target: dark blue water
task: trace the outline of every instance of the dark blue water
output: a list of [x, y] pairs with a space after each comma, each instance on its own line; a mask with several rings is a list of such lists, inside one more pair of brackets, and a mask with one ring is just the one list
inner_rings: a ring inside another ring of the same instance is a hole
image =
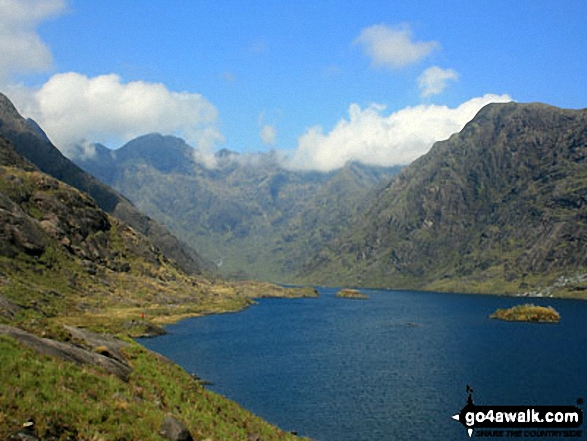
[[213, 383], [211, 389], [236, 401], [246, 408], [285, 430], [292, 430], [316, 440], [330, 441], [393, 440], [468, 440], [464, 427], [450, 418], [466, 404], [466, 384], [473, 386], [475, 404], [516, 405], [574, 405], [579, 397], [587, 399], [587, 301], [532, 299], [535, 304], [551, 305], [561, 313], [562, 321], [558, 325], [503, 322], [487, 318], [495, 309], [521, 303], [520, 299], [490, 296], [394, 291], [366, 291], [371, 298], [367, 301], [336, 299], [334, 289], [320, 289], [321, 297], [317, 299], [265, 299], [243, 312], [189, 319], [167, 328], [169, 335], [140, 341], [145, 346], [170, 358], [186, 369]]

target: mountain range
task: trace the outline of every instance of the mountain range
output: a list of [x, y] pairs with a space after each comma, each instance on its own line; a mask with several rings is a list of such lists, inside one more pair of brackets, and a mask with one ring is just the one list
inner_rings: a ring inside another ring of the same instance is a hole
[[352, 219], [379, 184], [386, 182], [399, 172], [399, 167], [386, 168], [350, 163], [341, 169], [330, 173], [295, 171], [283, 167], [275, 153], [239, 154], [226, 150], [219, 151], [215, 156], [215, 164], [212, 168], [198, 159], [196, 151], [180, 138], [155, 134], [150, 134], [134, 139], [115, 151], [98, 144], [78, 146], [71, 157], [79, 166], [128, 197], [138, 208], [165, 225], [175, 234], [208, 259], [217, 263], [219, 271], [229, 277], [262, 279], [277, 282], [292, 282], [303, 261], [313, 255], [328, 241], [334, 238]]
[[[295, 283], [538, 295], [566, 295], [580, 297], [587, 293], [586, 213], [587, 187], [587, 110], [562, 109], [538, 103], [491, 104], [483, 108], [461, 131], [438, 143], [426, 154], [405, 168], [382, 168], [353, 163], [330, 173], [289, 170], [283, 166], [277, 153], [239, 154], [224, 149], [216, 154], [214, 167], [201, 162], [195, 150], [178, 137], [150, 134], [134, 139], [115, 151], [98, 144], [81, 144], [70, 156], [81, 168], [74, 166], [54, 148], [39, 126], [20, 117], [5, 97], [0, 103], [0, 131], [11, 139], [19, 151], [55, 175], [90, 193], [102, 207], [114, 214], [133, 212], [129, 217], [143, 232], [160, 222], [181, 240], [167, 243], [172, 251], [184, 242], [190, 271], [200, 272], [212, 269], [211, 260], [224, 276]], [[34, 157], [44, 148], [52, 154]], [[139, 213], [134, 206], [147, 213], [151, 219]], [[117, 190], [107, 188], [99, 179]]]
[[542, 104], [507, 103], [486, 105], [462, 131], [434, 145], [430, 151], [400, 172], [400, 168], [380, 168], [353, 163], [331, 173], [292, 171], [282, 167], [275, 154], [241, 155], [224, 150], [217, 154], [217, 167], [209, 168], [197, 161], [192, 148], [179, 138], [154, 134], [142, 136], [113, 151], [98, 145], [88, 155], [87, 146], [71, 158], [83, 168], [107, 182], [156, 219], [231, 275], [240, 275], [281, 282], [481, 292], [582, 295], [585, 284], [587, 169], [585, 161], [587, 138], [587, 111], [562, 109]]
[[0, 93], [0, 134], [10, 141], [16, 151], [44, 172], [57, 179], [67, 183], [81, 191], [89, 194], [102, 209], [120, 219], [151, 239], [165, 254], [172, 258], [189, 274], [201, 274], [212, 268], [197, 252], [179, 241], [164, 227], [135, 208], [133, 204], [126, 198], [81, 169], [64, 156], [51, 142], [39, 126], [32, 120], [26, 120], [19, 114], [10, 100], [4, 95]]
[[541, 104], [508, 103], [487, 105], [462, 130], [445, 141], [437, 142], [430, 151], [407, 167], [372, 199], [369, 205], [341, 235], [305, 263], [305, 279], [317, 283], [493, 293], [520, 293], [584, 296], [587, 284], [587, 110], [565, 110]]
[[[3, 369], [0, 410], [0, 438], [25, 437], [29, 439], [159, 439], [169, 424], [198, 439], [297, 439], [243, 410], [239, 406], [205, 389], [199, 380], [163, 358], [147, 351], [129, 337], [164, 332], [158, 325], [195, 315], [242, 309], [261, 296], [314, 296], [314, 289], [290, 289], [266, 283], [210, 279], [213, 268], [191, 245], [212, 259], [228, 275], [315, 284], [587, 298], [587, 110], [567, 110], [541, 104], [492, 104], [483, 108], [460, 132], [434, 145], [430, 152], [404, 168], [381, 168], [354, 163], [330, 173], [292, 171], [282, 167], [276, 154], [241, 155], [225, 150], [217, 153], [214, 167], [204, 165], [185, 142], [179, 138], [154, 134], [137, 138], [114, 152], [101, 145], [80, 145], [75, 157], [95, 178], [61, 154], [36, 122], [22, 118], [8, 99], [0, 93], [0, 365]], [[151, 212], [152, 219], [137, 209], [133, 202]], [[97, 179], [116, 184], [118, 192]], [[182, 238], [177, 239], [162, 223]]]

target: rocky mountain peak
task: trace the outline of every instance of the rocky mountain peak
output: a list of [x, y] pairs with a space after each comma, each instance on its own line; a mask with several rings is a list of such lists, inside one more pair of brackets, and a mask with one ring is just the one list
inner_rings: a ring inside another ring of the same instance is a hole
[[195, 251], [180, 242], [163, 227], [136, 209], [131, 202], [113, 189], [102, 183], [69, 160], [50, 142], [33, 129], [29, 124], [17, 111], [8, 98], [0, 93], [0, 134], [10, 141], [17, 152], [45, 173], [72, 186], [77, 189], [90, 195], [96, 202], [100, 208], [127, 223], [141, 233], [149, 237], [167, 256], [174, 260], [189, 274], [199, 274], [208, 266]]
[[195, 161], [193, 157], [195, 150], [186, 143], [183, 139], [169, 135], [162, 135], [158, 133], [152, 133], [133, 139], [118, 149], [113, 153], [116, 160], [121, 162], [132, 161], [135, 163], [143, 163], [153, 167], [164, 173], [178, 172], [183, 173], [193, 167]]
[[587, 110], [567, 110], [541, 104], [490, 104], [481, 110], [461, 132], [435, 144], [430, 152], [412, 163], [372, 201], [350, 227], [308, 264], [311, 275], [323, 283], [336, 279], [337, 283], [454, 289], [459, 284], [467, 284], [465, 290], [515, 292], [537, 282], [550, 283], [559, 276], [585, 270], [587, 259], [584, 249], [587, 237]]

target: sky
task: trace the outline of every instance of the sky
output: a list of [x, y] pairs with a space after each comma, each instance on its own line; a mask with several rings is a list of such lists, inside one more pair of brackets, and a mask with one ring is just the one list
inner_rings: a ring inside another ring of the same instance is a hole
[[291, 168], [329, 171], [351, 160], [380, 165], [407, 164], [428, 151], [434, 142], [460, 130], [483, 106], [491, 102], [541, 102], [565, 108], [587, 108], [587, 2], [583, 0], [548, 1], [536, 0], [349, 1], [189, 0], [0, 0], [0, 91], [8, 95], [23, 116], [35, 119], [64, 153], [76, 142], [98, 142], [115, 149], [134, 137], [152, 132], [181, 136], [202, 154], [225, 148], [243, 153], [278, 150]]

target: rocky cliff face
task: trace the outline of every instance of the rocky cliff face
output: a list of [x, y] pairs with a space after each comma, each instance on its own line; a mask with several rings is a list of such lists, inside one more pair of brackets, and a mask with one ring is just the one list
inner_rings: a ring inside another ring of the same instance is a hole
[[17, 154], [10, 143], [4, 138], [0, 137], [0, 231], [0, 256], [16, 260], [13, 267], [18, 267], [18, 260], [32, 258], [39, 260], [41, 273], [42, 267], [65, 259], [88, 274], [94, 275], [99, 271], [128, 272], [131, 268], [130, 262], [140, 260], [142, 265], [151, 265], [155, 267], [172, 264], [150, 241], [99, 208], [95, 201], [87, 195], [41, 172]]
[[587, 110], [564, 110], [544, 105], [508, 103], [488, 105], [460, 132], [446, 141], [436, 143], [430, 152], [407, 167], [395, 181], [381, 191], [373, 202], [346, 232], [307, 264], [308, 279], [328, 282], [336, 280], [369, 286], [405, 286], [471, 290], [516, 292], [547, 283], [564, 274], [579, 274], [587, 268], [587, 123]]
[[100, 182], [68, 160], [51, 143], [39, 127], [35, 124], [30, 123], [20, 116], [8, 98], [0, 93], [0, 134], [10, 140], [17, 152], [36, 166], [42, 171], [92, 196], [102, 209], [127, 223], [141, 233], [151, 238], [155, 244], [168, 256], [173, 259], [189, 274], [201, 274], [205, 269], [210, 267], [197, 253], [178, 240], [159, 224], [140, 212], [125, 198], [115, 191]]

